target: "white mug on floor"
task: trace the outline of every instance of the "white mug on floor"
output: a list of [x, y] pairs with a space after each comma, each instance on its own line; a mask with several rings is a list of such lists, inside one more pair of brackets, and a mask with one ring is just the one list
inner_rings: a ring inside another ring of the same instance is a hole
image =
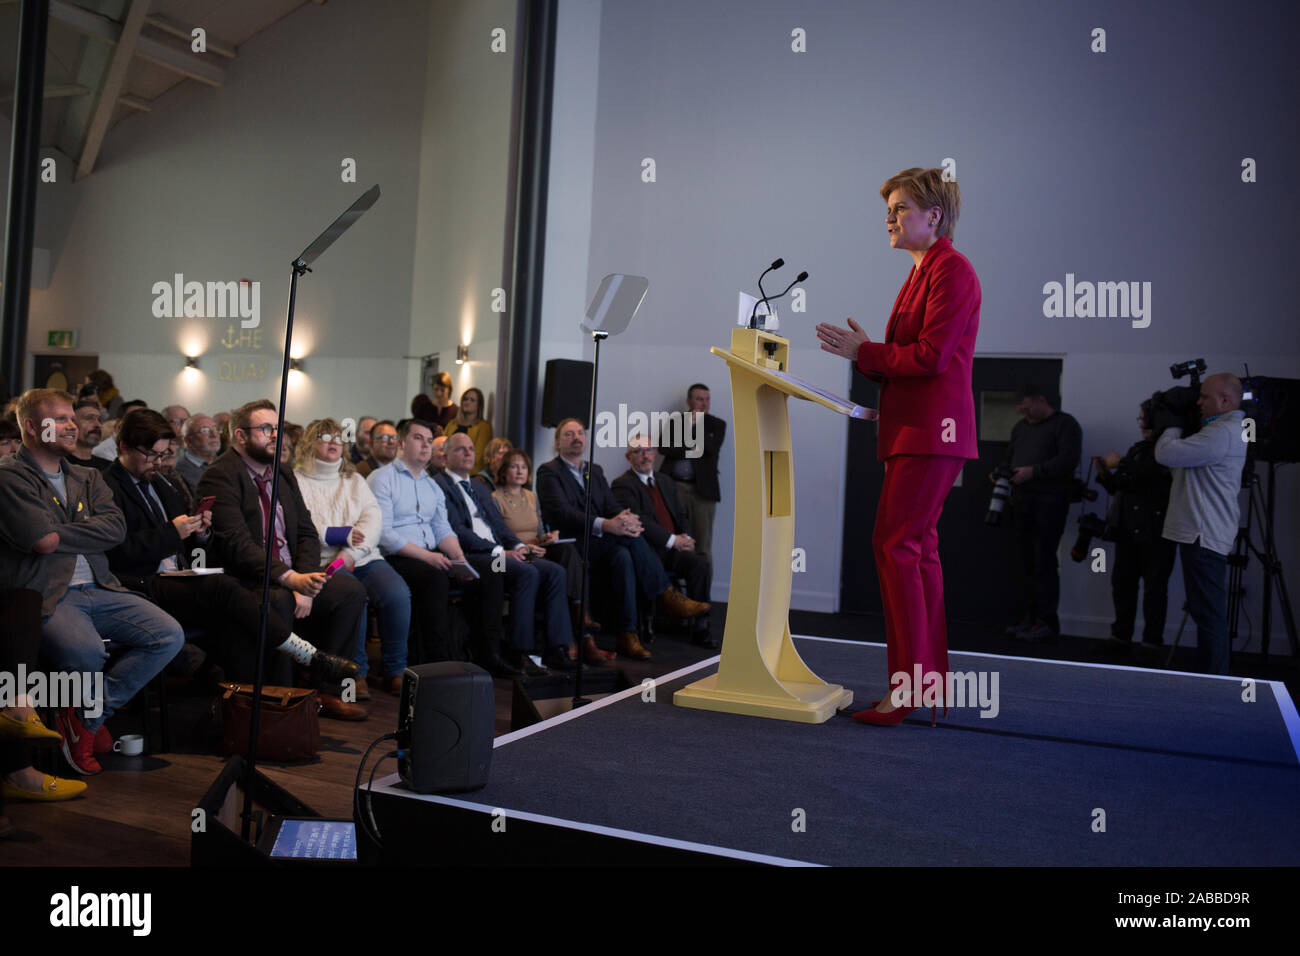
[[142, 735], [136, 734], [128, 734], [120, 737], [115, 741], [113, 748], [115, 752], [129, 756], [136, 756], [143, 754], [144, 742]]

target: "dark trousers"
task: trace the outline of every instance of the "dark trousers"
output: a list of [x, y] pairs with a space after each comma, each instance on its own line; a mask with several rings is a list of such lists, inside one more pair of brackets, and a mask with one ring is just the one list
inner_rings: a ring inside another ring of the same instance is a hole
[[1059, 568], [1057, 555], [1067, 519], [1069, 502], [1065, 496], [1041, 495], [1021, 495], [1013, 498], [1013, 527], [1017, 536], [1017, 545], [1021, 561], [1021, 605], [1024, 619], [1031, 625], [1037, 621], [1045, 622], [1053, 631], [1059, 631], [1058, 605], [1059, 601]]
[[411, 600], [411, 660], [420, 663], [428, 663], [459, 659], [459, 655], [453, 647], [449, 598], [450, 583], [448, 574], [418, 559], [392, 554], [385, 558], [409, 586]]
[[1116, 543], [1115, 560], [1112, 570], [1112, 594], [1116, 617], [1112, 627], [1112, 636], [1123, 641], [1131, 641], [1134, 633], [1140, 580], [1143, 586], [1144, 644], [1162, 645], [1167, 612], [1167, 590], [1176, 555], [1175, 543], [1162, 538], [1147, 541], [1123, 540]]
[[591, 551], [590, 558], [593, 565], [605, 565], [610, 576], [610, 583], [619, 616], [618, 629], [623, 632], [637, 632], [637, 598], [638, 592], [648, 600], [654, 599], [670, 586], [662, 564], [644, 538], [606, 534], [590, 540]]
[[[164, 577], [156, 575], [146, 579], [149, 598], [187, 628], [202, 628], [205, 632], [200, 646], [221, 666], [230, 681], [249, 684], [255, 679], [256, 651], [260, 625], [261, 593], [245, 587], [234, 577], [224, 573], [197, 577]], [[292, 683], [292, 660], [275, 650], [290, 636], [293, 629], [292, 606], [287, 619], [283, 616], [285, 602], [273, 600], [267, 617], [264, 682], [281, 686]], [[283, 589], [272, 587], [272, 594]]]
[[538, 602], [542, 605], [546, 622], [546, 646], [566, 646], [572, 641], [572, 630], [567, 602], [566, 573], [560, 565], [544, 559], [524, 561], [503, 557], [495, 563], [489, 558], [487, 562], [488, 574], [503, 579], [504, 591], [509, 594], [512, 627], [511, 640], [512, 646], [519, 651], [531, 652], [535, 644], [535, 613]]
[[[712, 576], [711, 557], [694, 552], [684, 552], [673, 550], [661, 552], [661, 561], [671, 578], [684, 578], [686, 583], [684, 594], [693, 600], [704, 602], [710, 602]], [[688, 624], [693, 631], [707, 632], [709, 628], [708, 614], [702, 614]]]
[[[358, 642], [364, 639], [363, 629], [368, 597], [365, 587], [351, 574], [340, 572], [332, 576], [312, 601], [312, 611], [306, 618], [294, 619], [295, 604], [294, 591], [275, 585], [270, 588], [270, 610], [286, 622], [292, 621], [292, 630], [320, 650], [351, 660], [355, 657]], [[278, 655], [273, 667], [279, 679], [292, 673], [292, 660], [285, 655]], [[261, 589], [247, 587], [260, 602]], [[268, 645], [270, 640], [268, 623]]]
[[1197, 626], [1198, 663], [1202, 672], [1228, 675], [1230, 652], [1227, 615], [1227, 569], [1226, 556], [1208, 549], [1197, 543], [1179, 544], [1188, 610]]
[[466, 560], [479, 573], [479, 580], [464, 585], [466, 601], [470, 609], [471, 655], [475, 660], [482, 661], [494, 654], [499, 654], [504, 641], [504, 602], [507, 578], [506, 574], [493, 571], [491, 557], [473, 556], [467, 555]]

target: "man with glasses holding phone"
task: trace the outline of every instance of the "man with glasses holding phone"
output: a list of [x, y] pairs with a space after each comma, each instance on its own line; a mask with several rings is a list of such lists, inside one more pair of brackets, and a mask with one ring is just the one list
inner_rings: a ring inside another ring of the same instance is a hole
[[[199, 499], [212, 496], [212, 539], [207, 562], [238, 578], [243, 585], [259, 596], [266, 572], [265, 545], [268, 535], [273, 535], [270, 602], [284, 622], [297, 621], [296, 627], [311, 643], [304, 647], [291, 644], [285, 651], [303, 665], [311, 666], [316, 647], [337, 658], [353, 659], [359, 626], [367, 604], [367, 591], [355, 577], [345, 574], [328, 575], [320, 569], [320, 539], [291, 468], [280, 464], [277, 500], [272, 515], [269, 501], [275, 461], [277, 416], [275, 406], [266, 399], [244, 404], [231, 414], [231, 446], [204, 471], [197, 488]], [[344, 676], [338, 669], [321, 686], [322, 713], [339, 719], [362, 720], [369, 715], [338, 682], [345, 677], [355, 680], [355, 669]]]
[[220, 451], [220, 431], [215, 419], [199, 413], [185, 420], [181, 430], [184, 446], [177, 454], [176, 471], [185, 482], [192, 494], [196, 491], [201, 474], [216, 458]]

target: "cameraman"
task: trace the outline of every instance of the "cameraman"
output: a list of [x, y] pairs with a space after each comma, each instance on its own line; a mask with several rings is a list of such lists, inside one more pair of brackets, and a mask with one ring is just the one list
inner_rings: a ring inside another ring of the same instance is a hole
[[1132, 445], [1122, 458], [1112, 450], [1105, 457], [1094, 456], [1092, 460], [1097, 470], [1097, 481], [1113, 498], [1111, 523], [1116, 546], [1112, 580], [1112, 594], [1116, 617], [1112, 627], [1111, 645], [1127, 649], [1132, 644], [1138, 600], [1139, 580], [1144, 582], [1143, 612], [1144, 620], [1143, 645], [1147, 648], [1162, 646], [1167, 609], [1167, 587], [1176, 556], [1176, 544], [1162, 537], [1172, 478], [1169, 469], [1156, 461], [1154, 433], [1150, 426], [1151, 405], [1150, 401], [1142, 403], [1138, 419], [1142, 440]]
[[1011, 469], [1013, 526], [1016, 532], [1022, 570], [1022, 620], [1007, 629], [1007, 636], [1031, 642], [1050, 640], [1058, 634], [1059, 570], [1057, 556], [1076, 482], [1074, 476], [1081, 457], [1081, 427], [1071, 415], [1054, 410], [1039, 387], [1025, 384], [1017, 393], [1017, 410], [1024, 418], [1013, 427], [1008, 452], [1001, 465]]
[[1189, 438], [1182, 439], [1182, 411], [1158, 400], [1153, 407], [1152, 426], [1160, 434], [1155, 446], [1156, 461], [1173, 469], [1172, 490], [1162, 535], [1168, 540], [1179, 543], [1188, 609], [1198, 628], [1197, 643], [1201, 669], [1208, 673], [1225, 674], [1229, 673], [1229, 648], [1227, 617], [1226, 558], [1234, 546], [1240, 520], [1239, 495], [1246, 449], [1242, 431], [1242, 384], [1234, 374], [1222, 373], [1209, 376], [1201, 384], [1197, 402], [1203, 427]]

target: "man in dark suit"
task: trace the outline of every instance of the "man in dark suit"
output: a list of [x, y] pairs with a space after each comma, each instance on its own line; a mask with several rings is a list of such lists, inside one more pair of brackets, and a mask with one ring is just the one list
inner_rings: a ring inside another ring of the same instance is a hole
[[505, 654], [506, 661], [532, 677], [547, 673], [527, 657], [534, 644], [534, 609], [540, 592], [545, 613], [547, 646], [543, 660], [548, 668], [572, 669], [568, 649], [573, 631], [567, 605], [566, 575], [562, 567], [544, 559], [545, 549], [523, 543], [508, 529], [486, 490], [470, 477], [475, 457], [474, 443], [468, 434], [459, 431], [446, 439], [446, 470], [436, 478], [446, 496], [449, 521], [469, 561], [480, 574], [485, 592], [499, 592], [502, 597], [494, 597], [499, 608], [506, 592], [510, 594], [512, 625], [512, 646]]
[[[107, 554], [110, 567], [123, 585], [147, 597], [186, 626], [208, 630], [207, 650], [218, 653], [228, 676], [237, 681], [252, 681], [255, 670], [256, 642], [260, 624], [260, 601], [233, 576], [221, 573], [188, 578], [164, 574], [206, 565], [205, 553], [210, 543], [211, 510], [191, 516], [178, 490], [156, 473], [158, 457], [166, 451], [174, 431], [161, 414], [139, 407], [128, 412], [119, 425], [118, 458], [104, 471], [104, 478], [126, 520], [126, 537]], [[355, 663], [324, 653], [291, 633], [291, 623], [273, 609], [268, 616], [266, 649], [271, 683], [288, 683], [292, 675], [286, 666], [291, 658], [305, 662], [316, 681], [336, 682], [359, 673]]]
[[[590, 562], [609, 569], [619, 618], [618, 653], [641, 660], [651, 657], [640, 643], [637, 631], [637, 592], [648, 600], [658, 600], [666, 613], [686, 620], [708, 612], [710, 605], [689, 599], [671, 586], [663, 567], [643, 536], [643, 524], [631, 510], [619, 507], [599, 466], [592, 464], [590, 485], [592, 512]], [[564, 537], [574, 537], [580, 550], [583, 545], [586, 519], [583, 453], [586, 447], [586, 427], [576, 419], [566, 419], [556, 428], [557, 457], [537, 469], [537, 491], [545, 522]]]
[[675, 480], [687, 523], [693, 534], [696, 554], [712, 558], [712, 532], [717, 505], [720, 500], [720, 486], [718, 473], [720, 449], [725, 439], [726, 421], [709, 414], [710, 392], [706, 385], [697, 383], [690, 386], [687, 397], [688, 415], [702, 416], [702, 436], [697, 430], [692, 436], [697, 440], [688, 444], [685, 433], [670, 435], [660, 450], [665, 458], [665, 471]]
[[[274, 519], [270, 513], [270, 491], [274, 459], [277, 414], [272, 402], [260, 399], [234, 411], [231, 421], [231, 447], [205, 470], [197, 487], [197, 498], [214, 497], [211, 524], [212, 537], [206, 564], [222, 568], [260, 596], [265, 574], [265, 544], [268, 533], [274, 534], [270, 597], [271, 606], [284, 621], [298, 620], [313, 644], [335, 656], [351, 661], [363, 636], [368, 593], [360, 582], [344, 570], [329, 578], [320, 568], [320, 538], [289, 467], [281, 465]], [[363, 719], [369, 714], [347, 693], [331, 684], [321, 696], [323, 714], [342, 719]]]
[[[686, 596], [704, 603], [709, 598], [712, 578], [711, 559], [696, 552], [696, 542], [686, 531], [687, 526], [672, 479], [663, 473], [654, 471], [655, 449], [646, 437], [633, 437], [626, 454], [631, 468], [612, 483], [612, 493], [620, 504], [637, 515], [644, 529], [644, 537], [669, 573], [686, 578]], [[709, 633], [706, 614], [694, 619], [692, 641], [701, 647], [716, 647]]]

